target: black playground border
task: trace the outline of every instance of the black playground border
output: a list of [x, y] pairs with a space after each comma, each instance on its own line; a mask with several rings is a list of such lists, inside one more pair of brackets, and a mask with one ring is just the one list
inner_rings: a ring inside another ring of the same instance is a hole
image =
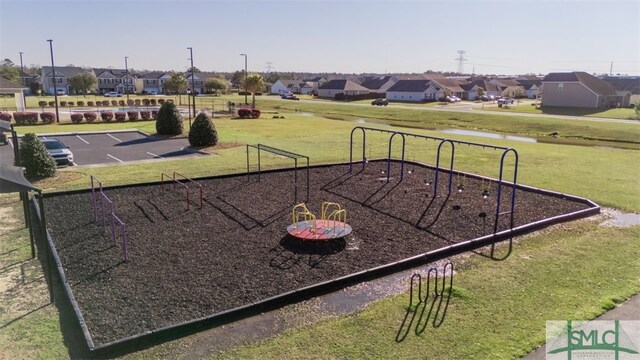
[[[68, 282], [54, 243], [48, 232], [45, 228], [46, 242], [44, 246], [49, 266], [48, 272], [54, 266], [57, 277], [64, 290], [65, 299], [60, 299], [68, 302], [71, 306], [78, 324], [83, 334], [89, 353], [93, 356], [116, 356], [149, 347], [221, 325], [235, 321], [345, 288], [352, 285], [423, 265], [454, 255], [506, 240], [521, 235], [545, 228], [554, 224], [571, 221], [592, 216], [600, 213], [600, 206], [588, 199], [524, 185], [516, 184], [516, 188], [559, 198], [566, 199], [586, 204], [589, 208], [541, 220], [492, 234], [454, 244], [398, 261], [294, 290], [259, 301], [203, 317], [152, 330], [97, 346], [96, 347]], [[217, 179], [240, 176], [246, 176], [246, 172], [195, 178], [194, 180]], [[104, 189], [113, 189], [133, 187], [144, 185], [160, 185], [162, 181], [104, 187]], [[43, 194], [45, 198], [68, 194], [89, 193], [91, 189]], [[495, 179], [465, 172], [455, 171], [453, 173], [480, 179]], [[349, 162], [315, 165], [309, 168], [318, 168], [350, 164]], [[41, 221], [40, 211], [35, 196], [31, 200], [37, 217]], [[270, 173], [290, 171], [295, 168], [281, 168], [261, 171], [265, 173]], [[409, 161], [404, 162], [435, 169], [435, 166]], [[377, 159], [369, 161], [387, 161], [387, 159]], [[508, 182], [503, 182], [504, 186], [513, 184]]]

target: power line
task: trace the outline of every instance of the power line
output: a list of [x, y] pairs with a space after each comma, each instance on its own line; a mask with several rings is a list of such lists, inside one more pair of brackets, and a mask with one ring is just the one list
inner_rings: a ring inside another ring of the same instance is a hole
[[464, 58], [464, 54], [467, 52], [463, 50], [457, 50], [458, 56], [455, 60], [458, 62], [457, 73], [462, 74], [464, 71], [464, 62], [468, 60]]

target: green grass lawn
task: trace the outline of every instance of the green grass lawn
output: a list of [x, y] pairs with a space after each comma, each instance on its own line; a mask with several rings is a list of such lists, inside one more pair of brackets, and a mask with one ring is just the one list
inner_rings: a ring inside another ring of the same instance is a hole
[[[301, 329], [295, 329], [273, 339], [223, 354], [224, 358], [438, 358], [449, 359], [486, 358], [513, 358], [527, 353], [544, 340], [544, 319], [591, 318], [620, 301], [640, 291], [640, 241], [640, 227], [625, 229], [599, 227], [596, 221], [584, 221], [564, 225], [528, 237], [517, 244], [511, 257], [501, 262], [494, 262], [472, 255], [456, 276], [456, 291], [443, 326], [436, 329], [430, 327], [420, 336], [410, 334], [403, 343], [395, 343], [394, 338], [406, 309], [407, 294], [382, 300], [351, 316], [329, 320]], [[454, 136], [458, 138], [518, 148], [520, 155], [519, 183], [587, 197], [603, 205], [640, 213], [640, 172], [638, 151], [631, 150], [543, 143], [526, 143], [502, 140]], [[262, 108], [277, 110], [286, 119], [231, 120], [219, 119], [215, 121], [222, 142], [267, 144], [310, 156], [314, 164], [348, 160], [349, 131], [357, 124], [346, 120], [356, 115], [346, 105], [340, 114], [337, 105], [304, 104], [260, 99]], [[106, 186], [159, 180], [159, 172], [177, 171], [193, 177], [245, 171], [245, 148], [240, 146], [215, 151], [221, 156], [194, 159], [151, 162], [143, 164], [69, 168], [58, 172], [58, 176], [35, 184], [49, 191], [87, 188], [89, 175], [96, 175]], [[59, 358], [66, 354], [65, 344], [61, 339], [56, 308], [50, 307], [36, 312], [6, 328], [0, 328], [0, 358]], [[490, 150], [474, 151], [463, 147], [456, 150], [456, 168], [496, 177], [498, 153]], [[132, 354], [130, 358], [195, 357], [190, 337]], [[156, 129], [153, 122], [38, 126], [18, 129], [35, 129], [39, 132], [80, 131], [90, 128], [124, 128], [129, 125], [151, 133]], [[435, 144], [416, 140], [407, 140], [407, 159], [432, 163], [435, 159]], [[592, 123], [570, 123], [573, 127], [593, 132], [607, 132], [613, 140], [631, 137], [622, 128], [637, 137], [637, 127], [622, 127], [607, 123], [591, 128]], [[372, 134], [367, 137], [367, 157], [386, 157], [387, 141], [381, 136]], [[508, 121], [493, 116], [494, 125], [508, 132], [523, 135], [521, 119]], [[456, 113], [459, 122], [474, 126], [476, 121], [482, 124], [484, 117]], [[384, 110], [390, 110], [398, 118], [411, 115], [388, 109], [368, 109], [367, 116], [384, 118]], [[273, 158], [265, 162], [265, 167], [290, 166], [289, 161]], [[400, 130], [438, 136], [443, 134], [423, 129], [410, 128]], [[316, 116], [327, 107], [340, 121]], [[287, 107], [306, 107], [299, 112], [288, 112]], [[6, 255], [0, 247], [0, 264]], [[399, 154], [398, 144], [394, 144], [394, 154]]]
[[596, 109], [573, 108], [563, 107], [535, 107], [530, 104], [526, 104], [499, 108], [500, 107], [474, 107], [474, 109], [485, 110], [520, 113], [526, 113], [546, 115], [558, 115], [579, 116], [594, 117], [618, 119], [630, 119], [637, 120], [638, 116], [634, 109], [628, 108]]

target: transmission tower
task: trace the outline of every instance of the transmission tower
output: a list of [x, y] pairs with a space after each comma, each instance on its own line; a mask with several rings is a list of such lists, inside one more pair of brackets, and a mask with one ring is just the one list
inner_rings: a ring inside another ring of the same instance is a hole
[[457, 72], [458, 74], [462, 74], [464, 71], [464, 62], [468, 60], [465, 57], [464, 59], [464, 54], [467, 52], [463, 50], [457, 50], [458, 56], [455, 60], [458, 62]]
[[272, 64], [274, 63], [270, 62], [266, 62], [267, 66], [266, 64], [267, 73], [268, 72], [270, 73], [273, 67]]

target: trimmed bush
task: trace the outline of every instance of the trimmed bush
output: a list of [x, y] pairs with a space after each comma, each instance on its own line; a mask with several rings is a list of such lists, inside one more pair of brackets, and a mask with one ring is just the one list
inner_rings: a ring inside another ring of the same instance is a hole
[[32, 125], [37, 123], [38, 119], [38, 113], [32, 112], [14, 112], [13, 114], [13, 118], [14, 118], [17, 125], [28, 125], [26, 124]]
[[140, 111], [140, 116], [142, 119], [143, 120], [150, 120], [151, 118], [151, 112], [149, 111]]
[[157, 110], [153, 110], [152, 109], [151, 114], [152, 119], [157, 120], [158, 116], [158, 112]]
[[256, 119], [260, 117], [260, 110], [253, 108], [240, 108], [242, 109], [238, 109], [238, 116], [242, 119], [250, 119], [248, 118]]
[[[158, 104], [163, 105], [165, 102], [165, 100], [163, 99], [158, 99], [157, 102]], [[153, 103], [156, 99], [150, 99], [152, 100], [152, 105]]]
[[[153, 99], [152, 100], [151, 98], [150, 103], [151, 106], [155, 106], [159, 103], [160, 105], [164, 104], [164, 100], [161, 99], [159, 100]], [[161, 100], [162, 100], [162, 102], [160, 101]]]
[[181, 115], [178, 110], [175, 104], [167, 102], [161, 106], [158, 112], [156, 124], [156, 130], [158, 134], [163, 135], [177, 135], [182, 134], [184, 129]]
[[133, 110], [129, 110], [128, 112], [127, 110], [127, 115], [130, 121], [133, 121], [138, 120], [139, 113], [138, 112], [138, 111]]
[[125, 121], [126, 119], [126, 113], [124, 112], [116, 112], [114, 113], [116, 121], [121, 122]]
[[67, 105], [67, 101], [60, 101], [59, 106], [64, 107], [68, 106]]
[[67, 106], [72, 107], [74, 106], [74, 102], [70, 101], [68, 103], [67, 101]]
[[95, 103], [92, 101], [88, 101], [87, 104], [87, 106], [91, 107], [95, 106]]
[[109, 100], [103, 100], [102, 102], [101, 100], [102, 106], [109, 106], [110, 104]]
[[70, 115], [72, 123], [78, 123], [82, 122], [83, 118], [83, 114], [79, 113], [73, 113]]
[[143, 98], [142, 103], [145, 106], [149, 106], [150, 102], [150, 100], [148, 99], [144, 99]]
[[119, 100], [118, 103], [119, 106], [125, 106], [125, 100]]
[[208, 115], [204, 113], [198, 114], [193, 123], [188, 135], [190, 146], [215, 146], [218, 141], [218, 135], [214, 125]]
[[128, 107], [129, 106], [133, 106], [135, 102], [134, 100], [130, 99], [126, 101]]
[[87, 123], [91, 123], [95, 121], [97, 118], [97, 114], [94, 112], [85, 112], [83, 115]]
[[113, 120], [114, 115], [113, 112], [109, 111], [102, 111], [100, 114], [102, 120], [106, 122], [111, 122], [109, 121]]
[[141, 104], [141, 100], [139, 99], [135, 99], [134, 103], [136, 107], [137, 106], [140, 106]]
[[114, 106], [118, 106], [118, 101], [116, 100], [111, 100], [111, 105]]
[[41, 107], [46, 107], [48, 103], [45, 101], [39, 101], [38, 104]]
[[78, 104], [76, 105], [80, 107], [85, 106], [85, 102], [83, 101], [78, 101], [77, 103]]
[[55, 102], [54, 101], [50, 101], [49, 103], [48, 101], [48, 105], [52, 107], [53, 107], [55, 106]]
[[40, 114], [40, 117], [43, 123], [48, 124], [52, 123], [56, 120], [56, 116], [55, 113], [48, 112], [44, 112]]
[[55, 161], [47, 151], [45, 147], [35, 134], [31, 133], [27, 133], [22, 138], [20, 146], [20, 157], [22, 166], [26, 168], [26, 176], [29, 178], [44, 178], [53, 176], [56, 171], [56, 165]]
[[12, 119], [12, 115], [10, 113], [0, 112], [0, 120], [9, 121], [13, 120]]

